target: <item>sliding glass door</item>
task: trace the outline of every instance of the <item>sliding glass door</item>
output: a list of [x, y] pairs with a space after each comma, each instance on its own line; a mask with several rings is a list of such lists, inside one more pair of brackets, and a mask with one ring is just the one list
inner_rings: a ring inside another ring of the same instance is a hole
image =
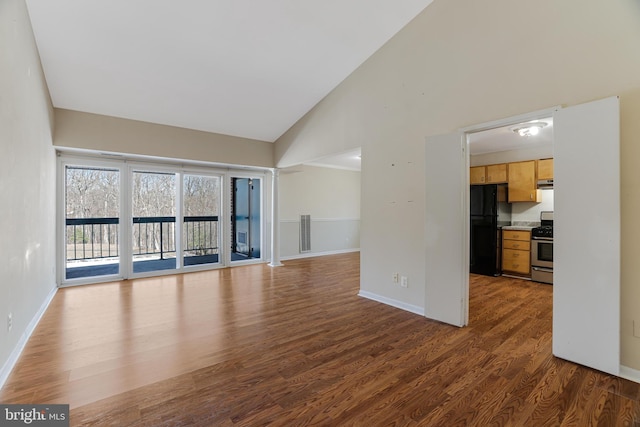
[[177, 268], [176, 255], [176, 173], [133, 170], [131, 177], [132, 237], [131, 246], [133, 273], [144, 273], [162, 270], [172, 270]]
[[72, 156], [60, 156], [58, 206], [62, 220], [59, 225], [59, 265], [63, 266], [59, 279], [62, 285], [88, 283], [134, 277], [142, 277], [181, 271], [193, 271], [228, 265], [235, 262], [259, 262], [263, 255], [263, 175], [240, 175], [233, 172], [203, 168], [87, 158]]
[[221, 183], [221, 177], [213, 176], [186, 174], [183, 177], [183, 223], [182, 234], [183, 266], [188, 266], [220, 263], [220, 231]]
[[70, 280], [120, 274], [120, 178], [120, 169], [72, 165], [66, 164], [64, 168], [64, 207], [65, 211], [64, 222], [64, 259], [65, 263], [64, 280]]

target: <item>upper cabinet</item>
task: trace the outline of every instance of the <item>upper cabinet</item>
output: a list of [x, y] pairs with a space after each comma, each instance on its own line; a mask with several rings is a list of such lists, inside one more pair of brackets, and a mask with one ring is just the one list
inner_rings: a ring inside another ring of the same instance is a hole
[[507, 164], [497, 164], [493, 165], [473, 167], [470, 168], [470, 185], [479, 184], [507, 183]]
[[496, 164], [494, 165], [490, 165], [486, 166], [487, 183], [508, 183], [507, 178], [508, 174], [507, 169], [507, 164]]
[[478, 184], [485, 184], [486, 182], [486, 167], [484, 166], [481, 166], [477, 167], [471, 167], [470, 170], [470, 183], [471, 185]]
[[529, 161], [512, 163], [508, 163], [508, 198], [509, 202], [539, 202], [539, 192], [537, 189], [537, 180], [536, 173], [537, 161], [533, 160]]
[[553, 179], [553, 159], [544, 159], [542, 160], [538, 160], [537, 171], [538, 180]]
[[508, 202], [541, 202], [541, 193], [537, 188], [538, 180], [553, 179], [553, 159], [534, 160], [501, 164], [495, 164], [483, 166], [470, 167], [470, 184], [495, 184], [508, 183]]

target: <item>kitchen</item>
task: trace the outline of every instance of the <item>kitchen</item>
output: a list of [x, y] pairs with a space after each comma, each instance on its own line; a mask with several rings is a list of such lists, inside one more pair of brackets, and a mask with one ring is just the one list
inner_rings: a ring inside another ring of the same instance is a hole
[[[475, 125], [462, 129], [464, 139], [456, 132], [428, 137], [426, 147], [426, 194], [431, 202], [426, 205], [426, 239], [427, 243], [425, 309], [427, 317], [460, 326], [470, 324], [469, 289], [472, 282], [485, 288], [489, 285], [545, 288], [553, 292], [553, 355], [617, 375], [620, 369], [620, 245], [620, 160], [619, 97], [610, 97], [574, 106], [560, 107]], [[469, 210], [469, 167], [516, 163], [553, 158], [554, 196], [553, 286], [527, 280], [469, 274], [470, 261]], [[507, 126], [553, 116], [553, 142], [544, 147], [537, 146], [535, 135], [519, 139], [522, 150], [515, 148], [504, 151], [497, 147], [485, 153], [473, 153], [473, 143], [467, 143], [474, 134], [501, 127], [505, 133], [516, 133]], [[598, 194], [598, 203], [594, 203], [593, 194]], [[606, 227], [601, 227], [603, 218], [607, 218]]]
[[553, 210], [554, 202], [553, 179], [553, 121], [549, 118], [489, 130], [469, 135], [470, 173], [470, 273], [492, 276], [509, 276], [546, 284], [553, 284]]

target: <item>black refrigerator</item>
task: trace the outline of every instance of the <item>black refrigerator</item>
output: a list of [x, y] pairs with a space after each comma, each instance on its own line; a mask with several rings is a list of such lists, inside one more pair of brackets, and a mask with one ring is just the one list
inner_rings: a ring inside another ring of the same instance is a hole
[[511, 206], [507, 201], [507, 185], [490, 184], [488, 185], [470, 185], [470, 272], [490, 276], [497, 276], [501, 274], [501, 254], [502, 226], [511, 225]]

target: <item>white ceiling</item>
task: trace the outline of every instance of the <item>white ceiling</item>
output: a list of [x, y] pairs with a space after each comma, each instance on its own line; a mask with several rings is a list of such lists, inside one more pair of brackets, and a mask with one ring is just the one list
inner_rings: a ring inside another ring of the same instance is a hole
[[515, 150], [545, 148], [553, 146], [553, 118], [549, 118], [539, 120], [548, 124], [548, 125], [540, 130], [539, 135], [523, 137], [511, 130], [518, 125], [507, 126], [470, 134], [468, 139], [469, 143], [469, 151], [470, 155], [474, 155], [505, 151]]
[[160, 0], [26, 0], [51, 97], [55, 107], [182, 127], [273, 142], [422, 10], [430, 4], [432, 0]]

